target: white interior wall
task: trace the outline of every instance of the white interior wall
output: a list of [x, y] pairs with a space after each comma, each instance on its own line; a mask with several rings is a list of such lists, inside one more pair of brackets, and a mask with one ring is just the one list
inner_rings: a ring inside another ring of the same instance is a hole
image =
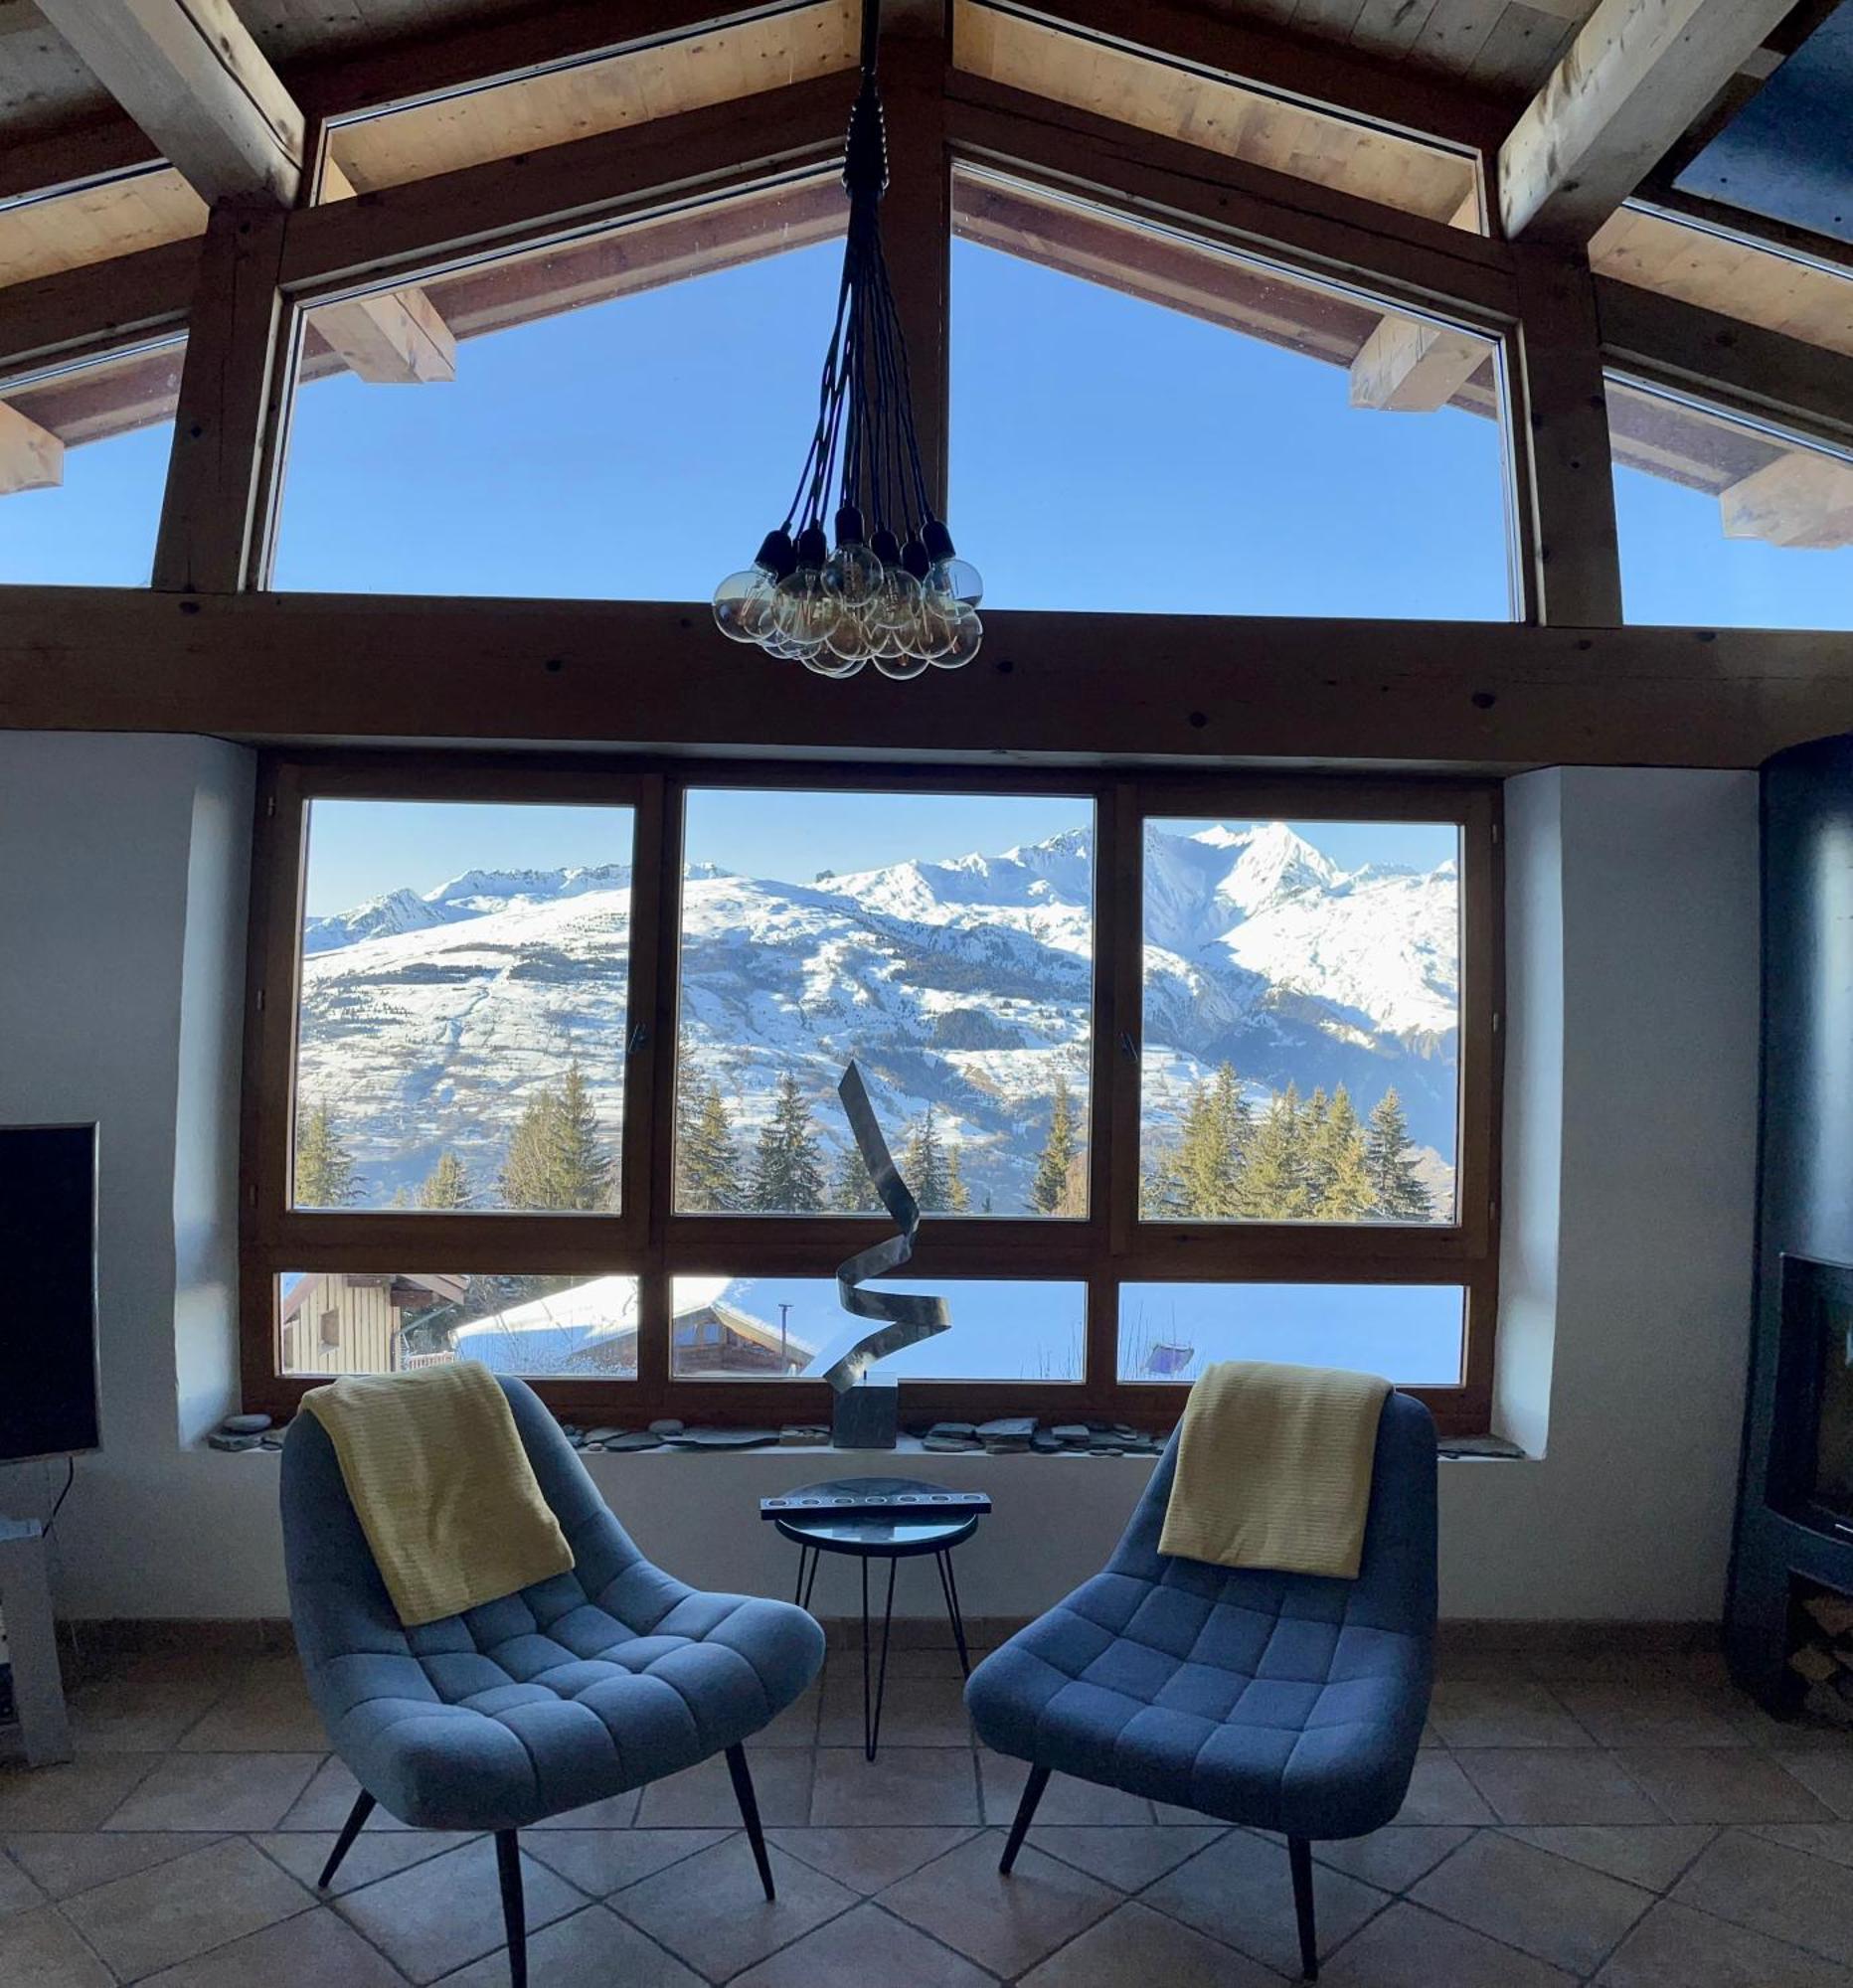
[[[1443, 1465], [1442, 1597], [1448, 1615], [1692, 1619], [1720, 1609], [1747, 1342], [1754, 1177], [1757, 1007], [1756, 781], [1750, 774], [1569, 769], [1510, 782], [1507, 850], [1511, 892], [1501, 1418], [1547, 1452], [1537, 1461]], [[221, 1456], [189, 1442], [232, 1396], [236, 1102], [250, 754], [215, 741], [0, 734], [0, 1122], [97, 1117], [104, 1127], [100, 1292], [105, 1450], [85, 1460], [59, 1529], [61, 1605], [74, 1616], [283, 1613], [273, 1455]], [[967, 1611], [1015, 1616], [1048, 1603], [1102, 1563], [1150, 1468], [1141, 1459], [911, 1458], [915, 1475], [990, 1489], [999, 1508], [959, 1559]], [[783, 1591], [795, 1557], [757, 1516], [758, 1497], [841, 1469], [815, 1452], [590, 1458], [595, 1476], [644, 1549], [692, 1581]], [[0, 1508], [44, 1510], [47, 1475], [33, 1465], [0, 1474]], [[937, 1583], [903, 1574], [897, 1607], [932, 1613]], [[820, 1579], [820, 1609], [849, 1607], [848, 1574]]]

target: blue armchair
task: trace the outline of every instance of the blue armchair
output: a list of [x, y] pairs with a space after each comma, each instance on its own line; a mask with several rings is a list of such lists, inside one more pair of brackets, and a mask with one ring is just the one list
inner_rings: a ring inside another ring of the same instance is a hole
[[971, 1675], [965, 1699], [979, 1738], [994, 1750], [1029, 1761], [1031, 1770], [999, 1867], [1009, 1873], [1053, 1770], [1286, 1835], [1305, 1979], [1317, 1978], [1309, 1842], [1360, 1835], [1391, 1821], [1406, 1797], [1430, 1701], [1436, 1594], [1435, 1430], [1426, 1407], [1393, 1393], [1381, 1412], [1362, 1566], [1357, 1580], [1224, 1568], [1160, 1555], [1157, 1547], [1176, 1465], [1175, 1435], [1107, 1568], [988, 1657]]
[[743, 1743], [805, 1691], [823, 1662], [824, 1635], [812, 1616], [785, 1602], [696, 1591], [648, 1564], [609, 1511], [577, 1455], [536, 1396], [521, 1380], [501, 1379], [526, 1453], [577, 1559], [573, 1571], [458, 1616], [409, 1630], [401, 1626], [347, 1495], [331, 1440], [313, 1415], [297, 1415], [283, 1445], [281, 1503], [292, 1620], [308, 1687], [334, 1747], [363, 1788], [318, 1881], [326, 1887], [377, 1803], [413, 1827], [494, 1832], [514, 1988], [526, 1988], [525, 1930], [517, 1831], [528, 1824], [669, 1775], [724, 1750], [766, 1898], [774, 1890]]

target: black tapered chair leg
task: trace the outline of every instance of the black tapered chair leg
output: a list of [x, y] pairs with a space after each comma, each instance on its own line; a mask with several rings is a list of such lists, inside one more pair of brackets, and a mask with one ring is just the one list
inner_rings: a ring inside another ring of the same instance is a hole
[[358, 1796], [317, 1881], [317, 1889], [325, 1890], [332, 1882], [342, 1862], [376, 1805], [375, 1798], [363, 1788]]
[[527, 1988], [528, 1978], [525, 1915], [518, 1833], [514, 1828], [495, 1832], [496, 1856], [509, 1958], [511, 1988]]
[[737, 1799], [766, 1900], [775, 1900], [775, 1890], [756, 1797], [743, 1745], [737, 1744], [727, 1749], [726, 1756]]
[[1317, 1980], [1318, 1970], [1312, 1870], [1309, 1839], [1289, 1836], [1287, 1842], [1294, 1897], [1303, 1981]]
[[1051, 1770], [1037, 1765], [1031, 1769], [1000, 1860], [999, 1873], [1006, 1876], [1011, 1872], [1051, 1774]]

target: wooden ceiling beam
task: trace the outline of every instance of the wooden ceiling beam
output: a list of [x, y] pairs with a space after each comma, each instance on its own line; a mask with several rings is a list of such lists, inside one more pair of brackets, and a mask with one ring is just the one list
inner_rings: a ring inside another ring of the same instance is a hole
[[228, 0], [40, 0], [47, 18], [150, 140], [210, 206], [223, 199], [259, 199], [284, 208], [294, 203], [301, 183], [306, 144], [305, 118]]
[[[1383, 317], [1350, 367], [1349, 396], [1353, 407], [1396, 412], [1434, 412], [1452, 400], [1486, 361], [1489, 350], [1487, 341], [1427, 319], [1391, 314]], [[1458, 228], [1477, 227], [1480, 199], [1476, 189], [1462, 204], [1448, 225]]]
[[[358, 378], [374, 384], [446, 383], [455, 380], [456, 340], [439, 310], [421, 288], [409, 288], [393, 292], [366, 294], [323, 306], [314, 316], [315, 329]], [[330, 157], [323, 164], [321, 191], [324, 202], [353, 198], [355, 190], [338, 164]]]
[[65, 445], [59, 438], [14, 407], [0, 401], [0, 496], [61, 485], [63, 478]]
[[1497, 184], [1503, 235], [1582, 244], [1635, 189], [1792, 6], [1794, 0], [1600, 0], [1554, 73], [1520, 117], [1498, 152]]
[[1726, 537], [1758, 540], [1783, 547], [1825, 549], [1853, 546], [1853, 465], [1814, 450], [1791, 450], [1725, 489], [1719, 498]]
[[966, 676], [904, 699], [873, 673], [839, 684], [745, 653], [717, 637], [706, 603], [592, 602], [204, 593], [183, 597], [119, 588], [0, 588], [0, 726], [25, 729], [185, 732], [268, 742], [544, 744], [1004, 761], [1007, 754], [1107, 763], [1149, 760], [1347, 762], [1503, 767], [1556, 763], [1753, 766], [1781, 746], [1853, 728], [1853, 634], [1828, 632], [987, 611], [985, 649]]
[[1047, 0], [1047, 4], [1025, 5], [1009, 0], [995, 9], [1124, 50], [1256, 86], [1266, 92], [1416, 137], [1474, 152], [1493, 152], [1509, 130], [1521, 100], [1476, 90], [1403, 65], [1389, 66], [1325, 37], [1286, 34], [1249, 14], [1209, 14], [1165, 0], [1147, 0], [1131, 9], [1118, 0]]

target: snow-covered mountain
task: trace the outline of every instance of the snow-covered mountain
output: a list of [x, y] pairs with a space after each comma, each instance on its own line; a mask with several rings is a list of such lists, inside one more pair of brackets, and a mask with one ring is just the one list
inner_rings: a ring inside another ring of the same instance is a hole
[[[1092, 838], [1074, 831], [1028, 847], [787, 883], [692, 867], [684, 886], [681, 1031], [702, 1074], [717, 1080], [744, 1135], [763, 1119], [779, 1075], [796, 1071], [829, 1144], [846, 1140], [833, 1088], [846, 1059], [857, 1056], [892, 1139], [931, 1102], [974, 1195], [1003, 1213], [1022, 1209], [1059, 1074], [1085, 1098], [1092, 1009]], [[448, 1147], [486, 1188], [526, 1099], [577, 1054], [609, 1130], [617, 1130], [630, 902], [628, 870], [613, 865], [543, 872], [471, 872], [421, 895], [406, 889], [306, 924], [300, 1071], [304, 1098], [328, 1105], [376, 1203], [420, 1182]], [[1347, 873], [1280, 822], [1180, 834], [1147, 831], [1144, 1083], [1148, 1119], [1172, 1121], [1195, 1080], [1229, 1060], [1254, 1091], [1347, 1083], [1362, 1113], [1394, 1084], [1438, 1185], [1445, 1181], [1454, 1135], [1457, 882], [1451, 862], [1430, 873], [1375, 867]]]

